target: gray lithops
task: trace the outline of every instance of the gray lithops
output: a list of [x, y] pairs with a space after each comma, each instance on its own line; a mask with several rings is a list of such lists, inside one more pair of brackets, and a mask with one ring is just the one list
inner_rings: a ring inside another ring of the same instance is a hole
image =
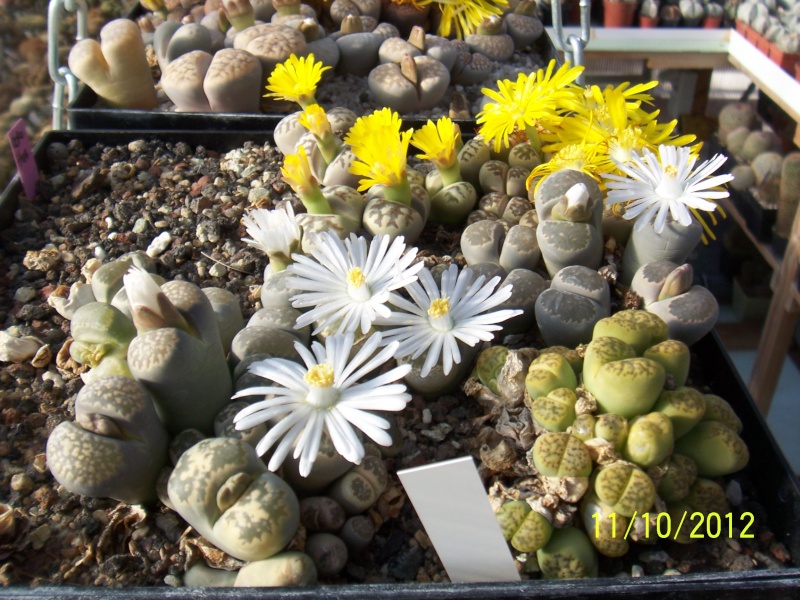
[[313, 561], [307, 554], [296, 551], [285, 551], [264, 560], [250, 562], [237, 571], [231, 571], [209, 567], [202, 561], [196, 563], [185, 572], [182, 584], [186, 587], [198, 587], [202, 588], [215, 587], [259, 587], [306, 586], [315, 584], [317, 580], [317, 573]]
[[581, 344], [591, 342], [594, 326], [599, 320], [610, 315], [610, 293], [608, 283], [595, 270], [581, 266], [569, 266], [560, 270], [553, 278], [550, 288], [541, 293], [536, 302], [536, 318], [539, 329], [548, 346], [558, 345], [573, 348]]
[[196, 50], [182, 55], [169, 63], [162, 74], [161, 86], [168, 97], [181, 112], [211, 112], [211, 108], [203, 89], [203, 82], [213, 59], [212, 55], [204, 51]]
[[239, 113], [259, 113], [262, 77], [262, 66], [258, 59], [245, 50], [238, 50], [230, 48], [221, 50], [215, 53], [203, 80], [203, 89], [211, 111], [216, 112]]
[[522, 50], [526, 48], [541, 37], [544, 31], [544, 26], [541, 20], [536, 16], [537, 4], [534, 0], [523, 0], [513, 11], [508, 13], [503, 17], [507, 32], [512, 39], [517, 50]]
[[379, 65], [370, 71], [368, 81], [370, 91], [378, 102], [393, 109], [402, 114], [431, 108], [439, 102], [447, 90], [450, 80], [450, 74], [447, 68], [437, 60], [424, 56], [411, 57], [407, 56], [400, 64], [390, 63]]
[[475, 136], [464, 143], [458, 155], [462, 178], [466, 181], [470, 182], [477, 190], [480, 189], [480, 171], [483, 164], [491, 159], [491, 152], [489, 147], [481, 136]]
[[484, 81], [489, 78], [494, 68], [494, 64], [492, 60], [480, 53], [462, 52], [458, 53], [456, 60], [452, 68], [451, 73], [453, 83], [468, 85]]
[[425, 54], [431, 58], [435, 59], [443, 63], [448, 70], [452, 69], [458, 57], [458, 51], [449, 39], [432, 34], [425, 34], [424, 40], [425, 44]]
[[515, 45], [511, 36], [506, 33], [502, 32], [503, 22], [501, 18], [495, 15], [492, 15], [484, 20], [478, 27], [476, 33], [466, 35], [464, 40], [472, 51], [480, 53], [492, 60], [499, 62], [504, 62], [511, 58], [515, 49]]
[[482, 220], [469, 225], [461, 235], [461, 247], [468, 265], [487, 262], [493, 262], [499, 264], [507, 273], [517, 269], [535, 269], [541, 256], [536, 238], [535, 229], [520, 225], [514, 225], [506, 232], [502, 225], [496, 221]]
[[655, 261], [665, 260], [680, 264], [685, 263], [689, 255], [699, 242], [703, 232], [702, 225], [694, 218], [689, 226], [684, 226], [668, 217], [667, 221], [661, 234], [656, 232], [652, 223], [641, 229], [634, 227], [623, 255], [623, 268], [621, 276], [621, 282], [629, 285], [636, 271], [644, 264]]
[[219, 330], [221, 343], [226, 353], [230, 348], [231, 342], [238, 331], [242, 329], [245, 324], [238, 298], [231, 292], [222, 288], [211, 287], [201, 289], [208, 299], [214, 313]]
[[49, 436], [46, 451], [48, 466], [58, 482], [72, 492], [90, 497], [109, 497], [131, 504], [150, 502], [156, 499], [155, 485], [160, 471], [167, 461], [168, 436], [157, 415], [151, 398], [147, 391], [133, 379], [120, 376], [112, 376], [103, 378], [84, 387], [75, 400], [75, 422], [61, 422]]
[[[293, 54], [301, 58], [308, 53], [307, 44], [303, 35], [300, 31], [291, 27], [279, 25], [248, 42], [243, 49], [246, 50], [260, 61], [264, 78], [268, 77], [276, 66], [286, 60]], [[235, 42], [239, 41], [239, 37], [249, 30], [245, 30], [235, 37]], [[242, 48], [239, 44], [235, 43], [234, 48]]]
[[241, 560], [252, 561], [267, 559], [284, 549], [296, 533], [299, 523], [299, 503], [295, 494], [285, 481], [269, 472], [252, 447], [242, 441], [230, 438], [210, 438], [202, 441], [187, 450], [179, 459], [169, 478], [168, 493], [176, 511], [202, 535], [220, 549]]
[[656, 261], [644, 265], [637, 271], [631, 283], [631, 290], [641, 296], [646, 310], [661, 317], [668, 326], [670, 338], [681, 341], [688, 345], [693, 344], [713, 329], [718, 317], [719, 311], [717, 300], [705, 287], [692, 285], [693, 271], [690, 265], [686, 264], [680, 266], [669, 261]]
[[407, 41], [400, 38], [387, 38], [381, 45], [379, 49], [379, 60], [381, 64], [390, 63], [398, 63], [407, 55], [413, 57], [422, 55], [422, 51]]
[[360, 465], [356, 465], [331, 485], [326, 494], [341, 505], [347, 515], [361, 514], [375, 503], [388, 485], [388, 473], [376, 447], [371, 445], [366, 445], [367, 453]]
[[[349, 33], [344, 33], [335, 38], [340, 54], [340, 60], [337, 66], [337, 73], [342, 74], [348, 74], [365, 77], [378, 62], [378, 52], [385, 38], [379, 33], [360, 30]], [[343, 23], [349, 22], [347, 18]]]
[[243, 400], [237, 400], [232, 402], [222, 409], [215, 419], [214, 426], [214, 436], [222, 438], [233, 438], [241, 440], [254, 447], [267, 432], [267, 428], [265, 424], [259, 424], [249, 429], [243, 430], [236, 429], [233, 421], [236, 414], [241, 410], [247, 407], [249, 403]]
[[511, 309], [521, 309], [523, 313], [509, 319], [503, 323], [503, 331], [507, 334], [522, 333], [531, 329], [535, 323], [535, 308], [537, 299], [547, 288], [547, 283], [539, 274], [527, 269], [513, 269], [503, 280], [499, 286], [512, 285], [512, 293], [510, 298], [505, 302], [499, 305], [496, 310]]
[[349, 556], [347, 547], [342, 539], [336, 535], [326, 532], [312, 534], [307, 537], [304, 551], [309, 555], [315, 567], [318, 574], [323, 577], [332, 577], [338, 575], [346, 565]]
[[362, 218], [364, 227], [371, 235], [386, 234], [395, 237], [399, 235], [403, 235], [407, 244], [412, 244], [420, 237], [430, 211], [430, 198], [422, 185], [411, 184], [413, 200], [410, 206], [388, 200], [384, 197], [381, 185], [372, 186], [367, 193], [367, 200]]
[[603, 247], [602, 232], [602, 195], [596, 182], [587, 175], [577, 171], [565, 169], [554, 173], [547, 177], [535, 192], [535, 201], [539, 223], [537, 230], [537, 237], [545, 264], [551, 276], [566, 266], [573, 265], [581, 265], [594, 269], [598, 268], [602, 260]]
[[185, 428], [195, 428], [210, 433], [216, 413], [230, 401], [232, 384], [214, 312], [209, 300], [197, 286], [183, 281], [171, 281], [160, 287], [165, 299], [173, 305], [195, 332], [191, 333], [176, 327], [164, 327], [140, 333], [133, 339], [128, 349], [128, 363], [132, 373], [152, 394], [167, 430], [174, 434]]
[[156, 30], [153, 37], [153, 43], [159, 65], [163, 71], [170, 62], [187, 53], [198, 50], [211, 54], [219, 48], [214, 48], [210, 31], [205, 27], [196, 23], [183, 24], [172, 21], [164, 21]]

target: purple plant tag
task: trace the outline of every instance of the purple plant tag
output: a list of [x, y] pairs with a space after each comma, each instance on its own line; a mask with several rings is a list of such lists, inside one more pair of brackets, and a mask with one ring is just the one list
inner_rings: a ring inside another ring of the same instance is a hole
[[36, 191], [36, 186], [39, 176], [38, 170], [32, 150], [23, 119], [19, 118], [9, 130], [7, 136], [25, 194], [30, 199], [34, 198]]

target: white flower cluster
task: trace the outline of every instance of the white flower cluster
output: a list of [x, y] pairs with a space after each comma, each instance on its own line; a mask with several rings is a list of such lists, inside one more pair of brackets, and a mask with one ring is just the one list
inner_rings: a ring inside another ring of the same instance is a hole
[[[274, 425], [256, 448], [261, 456], [278, 442], [268, 467], [275, 471], [294, 447], [293, 456], [300, 459], [300, 474], [308, 475], [316, 457], [323, 431], [328, 433], [337, 451], [351, 462], [360, 463], [365, 451], [352, 426], [357, 427], [378, 444], [390, 445], [387, 420], [368, 411], [400, 411], [411, 398], [402, 383], [395, 383], [410, 372], [411, 365], [398, 366], [371, 379], [364, 379], [394, 357], [416, 359], [427, 352], [420, 375], [425, 377], [441, 359], [445, 375], [461, 360], [459, 341], [469, 346], [492, 339], [501, 322], [519, 314], [520, 310], [494, 310], [511, 297], [511, 285], [495, 290], [501, 278], [474, 277], [471, 269], [460, 270], [453, 264], [442, 273], [440, 285], [417, 257], [417, 248], [407, 248], [402, 237], [378, 235], [370, 241], [352, 234], [344, 241], [327, 231], [319, 236], [309, 256], [293, 254], [288, 284], [299, 292], [292, 298], [293, 307], [308, 309], [296, 322], [296, 329], [315, 323], [315, 335], [325, 330], [332, 331], [323, 344], [313, 342], [310, 350], [299, 343], [294, 344], [305, 366], [285, 359], [269, 358], [251, 365], [249, 371], [276, 384], [243, 389], [235, 397], [262, 395], [267, 397], [236, 414], [236, 428], [246, 429], [271, 420]], [[351, 360], [356, 334], [368, 335], [376, 325], [383, 330], [369, 335]], [[411, 300], [401, 295], [403, 289]]]

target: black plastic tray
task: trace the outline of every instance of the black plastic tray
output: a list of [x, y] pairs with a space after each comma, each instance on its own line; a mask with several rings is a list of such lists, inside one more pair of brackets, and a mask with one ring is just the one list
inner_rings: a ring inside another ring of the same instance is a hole
[[[142, 110], [105, 108], [96, 106], [98, 98], [94, 91], [85, 84], [80, 84], [76, 98], [66, 108], [67, 127], [72, 130], [188, 130], [201, 131], [205, 130], [228, 131], [274, 131], [276, 124], [286, 115], [282, 114], [250, 114], [199, 112], [187, 113], [158, 110]], [[548, 35], [546, 31], [534, 44], [533, 49], [547, 61], [554, 59], [560, 64], [562, 60]], [[476, 128], [475, 119], [454, 119], [460, 124], [462, 132], [472, 131]], [[425, 119], [404, 118], [403, 123], [407, 126], [419, 126], [425, 123]], [[144, 13], [144, 9], [138, 8], [129, 13], [128, 18], [135, 18]], [[487, 81], [487, 85], [495, 82]]]
[[[0, 588], [0, 598], [60, 598], [72, 600], [110, 598], [114, 600], [163, 598], [168, 599], [214, 598], [237, 600], [266, 599], [308, 600], [398, 598], [408, 600], [462, 599], [599, 598], [633, 597], [637, 598], [771, 600], [800, 598], [800, 567], [793, 566], [783, 569], [736, 572], [713, 572], [674, 576], [650, 576], [639, 578], [603, 578], [563, 581], [534, 580], [530, 581], [478, 584], [368, 584], [341, 586], [326, 585], [309, 588], [143, 588], [110, 589], [65, 587], [22, 587]], [[765, 508], [768, 525], [778, 540], [784, 543], [796, 562], [800, 562], [800, 486], [716, 333], [712, 332], [693, 346], [693, 362], [712, 391], [728, 400], [745, 425], [742, 435], [750, 450], [751, 459], [744, 472], [757, 491], [759, 503]], [[144, 138], [203, 145], [211, 150], [227, 151], [249, 140], [263, 144], [270, 135], [263, 132], [118, 132], [50, 132], [35, 146], [37, 164], [42, 165], [48, 143], [78, 139], [87, 147], [96, 143], [117, 144]], [[0, 228], [6, 227], [12, 218], [21, 190], [20, 182], [15, 177], [0, 198]]]

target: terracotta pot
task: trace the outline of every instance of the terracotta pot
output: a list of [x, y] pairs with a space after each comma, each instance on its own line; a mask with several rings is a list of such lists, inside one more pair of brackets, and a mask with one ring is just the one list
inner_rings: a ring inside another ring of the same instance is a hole
[[796, 80], [800, 81], [800, 62], [796, 62], [794, 69], [795, 77]]
[[717, 17], [706, 16], [702, 21], [702, 28], [718, 28], [721, 26], [723, 19], [721, 16]]
[[768, 55], [770, 59], [784, 70], [790, 73], [795, 73], [795, 66], [800, 58], [800, 54], [794, 53], [789, 53], [782, 51], [775, 43], [770, 43], [769, 48]]
[[637, 5], [630, 2], [618, 2], [605, 0], [603, 5], [604, 7], [604, 27], [629, 27], [633, 25], [633, 19]]
[[747, 36], [747, 31], [751, 28], [746, 24], [737, 18], [735, 21], [735, 27], [736, 31], [746, 38]]
[[767, 39], [760, 35], [759, 34], [757, 41], [757, 46], [760, 51], [768, 57], [770, 53], [770, 48], [772, 44]]
[[641, 28], [652, 28], [657, 27], [659, 23], [659, 19], [657, 18], [648, 17], [640, 15], [639, 18], [639, 24]]

